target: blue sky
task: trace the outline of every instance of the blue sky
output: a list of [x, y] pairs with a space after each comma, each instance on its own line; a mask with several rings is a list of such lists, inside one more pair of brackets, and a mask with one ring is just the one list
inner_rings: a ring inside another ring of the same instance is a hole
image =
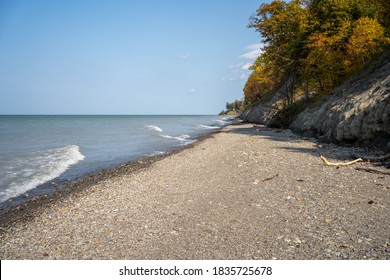
[[216, 114], [224, 108], [226, 102], [242, 98], [242, 90], [249, 72], [247, 68], [260, 52], [260, 35], [247, 27], [249, 17], [256, 11], [262, 1], [254, 0], [169, 0], [121, 1], [117, 0], [97, 1], [68, 0], [64, 1], [24, 0], [0, 0], [0, 114]]

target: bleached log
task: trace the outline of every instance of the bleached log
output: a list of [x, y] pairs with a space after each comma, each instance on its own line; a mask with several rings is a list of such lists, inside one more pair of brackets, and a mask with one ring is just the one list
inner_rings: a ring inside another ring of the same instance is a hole
[[331, 162], [323, 156], [321, 156], [319, 157], [323, 160], [326, 165], [331, 166], [346, 166], [350, 165], [360, 162], [364, 161], [360, 158], [359, 158], [355, 160], [346, 162], [341, 162], [337, 163]]

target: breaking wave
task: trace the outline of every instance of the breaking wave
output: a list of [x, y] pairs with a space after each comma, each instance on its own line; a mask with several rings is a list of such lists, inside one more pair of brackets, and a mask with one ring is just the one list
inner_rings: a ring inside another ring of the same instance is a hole
[[145, 127], [152, 131], [160, 132], [160, 134], [163, 130], [157, 126], [153, 125], [149, 125]]
[[77, 145], [69, 145], [61, 148], [50, 149], [29, 154], [21, 158], [16, 158], [7, 162], [8, 168], [0, 174], [0, 185], [7, 185], [6, 189], [0, 191], [0, 202], [3, 202], [9, 199], [20, 195], [34, 188], [59, 176], [71, 166], [86, 158], [83, 154], [81, 154]]
[[208, 125], [198, 124], [200, 125], [197, 125], [198, 128], [205, 129], [218, 129], [221, 127]]
[[189, 135], [185, 135], [173, 136], [165, 134], [164, 134], [162, 129], [157, 126], [153, 125], [144, 126], [152, 131], [157, 132], [157, 134], [161, 137], [168, 139], [179, 141], [181, 145], [187, 145], [195, 142], [195, 140], [190, 139], [190, 137]]

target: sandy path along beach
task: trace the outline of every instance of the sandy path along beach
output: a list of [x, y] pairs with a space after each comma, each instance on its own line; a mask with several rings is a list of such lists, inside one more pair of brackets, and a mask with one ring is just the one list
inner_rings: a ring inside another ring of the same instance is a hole
[[226, 127], [220, 132], [188, 149], [173, 154], [143, 169], [127, 174], [118, 175], [77, 192], [62, 197], [44, 207], [34, 210], [33, 219], [21, 220], [1, 230], [0, 259], [390, 259], [390, 176], [355, 170], [355, 166], [367, 164], [363, 163], [346, 167], [327, 167], [318, 156], [323, 155], [336, 162], [348, 158], [353, 149], [317, 143], [311, 140], [305, 140], [289, 131], [272, 130], [247, 124], [239, 124]]

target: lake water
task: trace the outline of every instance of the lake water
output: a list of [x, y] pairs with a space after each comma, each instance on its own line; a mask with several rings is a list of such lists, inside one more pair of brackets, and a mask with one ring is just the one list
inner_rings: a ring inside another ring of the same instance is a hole
[[15, 198], [52, 180], [63, 181], [88, 174], [101, 169], [110, 167], [146, 156], [163, 154], [194, 142], [196, 138], [228, 124], [232, 122], [230, 118], [215, 116], [95, 116], [59, 116], [0, 116], [0, 203]]

